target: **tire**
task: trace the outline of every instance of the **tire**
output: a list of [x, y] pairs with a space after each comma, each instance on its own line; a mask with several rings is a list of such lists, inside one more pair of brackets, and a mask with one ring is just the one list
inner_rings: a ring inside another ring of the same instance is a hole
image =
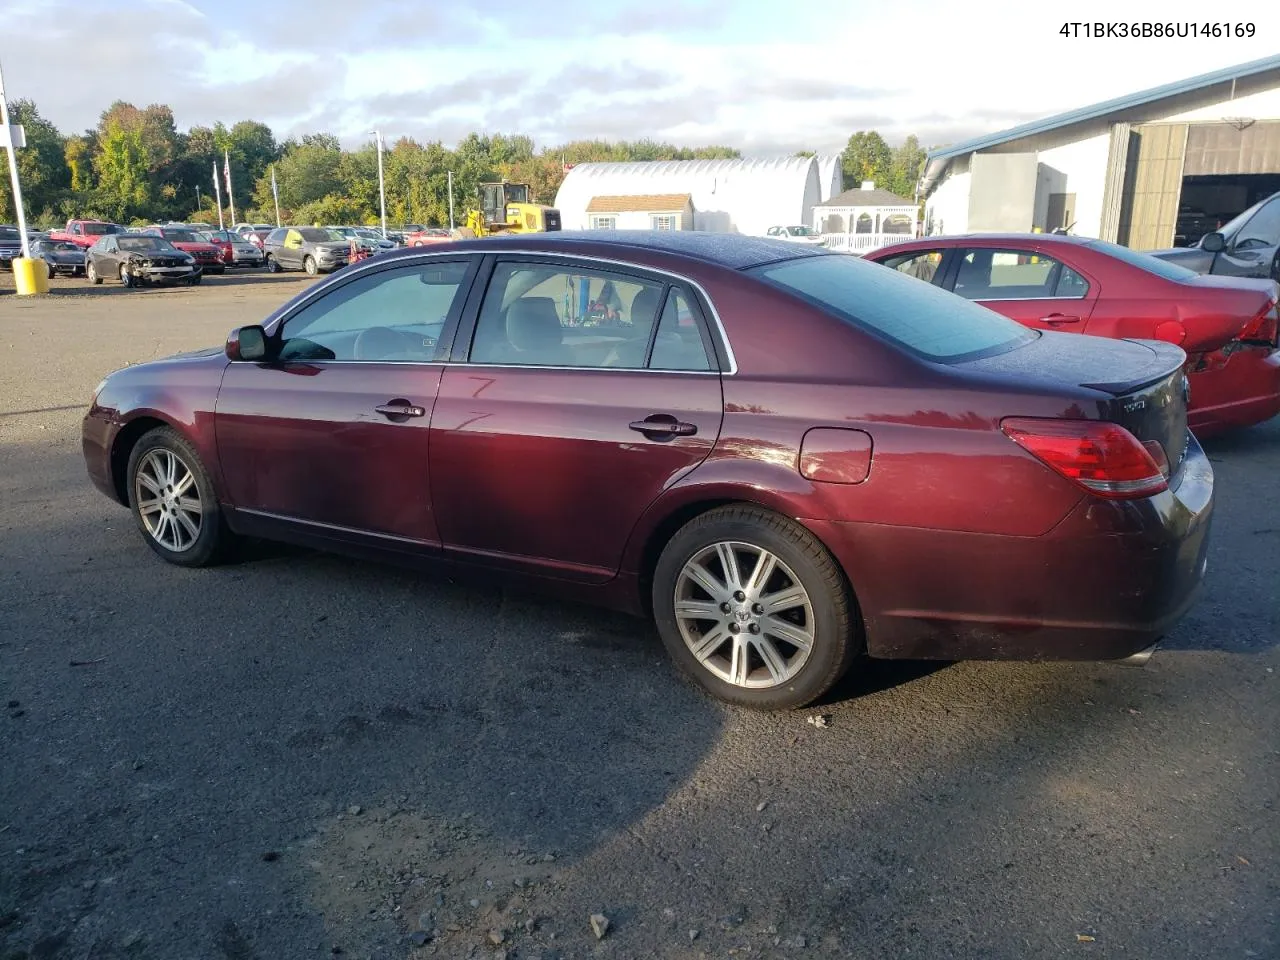
[[[179, 433], [168, 427], [159, 427], [145, 434], [131, 450], [127, 468], [127, 489], [130, 509], [144, 539], [154, 552], [169, 563], [186, 567], [208, 566], [217, 563], [234, 537], [226, 527], [209, 474], [195, 450]], [[157, 480], [174, 479], [180, 489], [189, 474], [192, 481], [178, 501], [161, 499], [171, 495], [157, 486]], [[167, 470], [170, 462], [178, 464], [171, 473]], [[158, 500], [158, 506], [144, 514], [143, 509], [152, 507]], [[195, 491], [196, 504], [192, 504], [191, 490]]]
[[103, 278], [97, 274], [96, 268], [91, 260], [86, 265], [85, 272], [86, 278], [92, 283], [100, 286], [103, 282]]
[[276, 259], [268, 255], [264, 259], [264, 264], [268, 272], [277, 273], [281, 271], [281, 267]]
[[303, 265], [305, 272], [310, 276], [316, 276], [319, 272], [318, 266], [315, 259], [310, 255], [308, 255], [304, 258]]
[[214, 270], [210, 271], [218, 275], [222, 275], [226, 273], [226, 266], [220, 266], [212, 269]]
[[188, 284], [193, 286], [201, 283], [203, 276], [201, 273], [201, 275], [197, 275], [188, 279]]
[[[692, 519], [671, 538], [660, 556], [653, 575], [653, 611], [658, 630], [670, 656], [684, 674], [716, 698], [740, 706], [762, 710], [786, 710], [804, 706], [826, 693], [846, 672], [865, 645], [853, 595], [839, 565], [816, 537], [799, 525], [770, 511], [746, 505], [717, 508]], [[750, 584], [760, 557], [772, 557], [774, 562], [763, 584]], [[714, 593], [688, 576], [688, 565], [696, 561], [706, 582], [722, 589]], [[722, 561], [730, 546], [741, 576], [727, 579]], [[777, 602], [775, 617], [755, 599]], [[701, 640], [708, 645], [696, 655], [693, 648]], [[733, 584], [745, 588], [735, 596], [730, 593]], [[716, 596], [730, 608], [716, 606]], [[678, 598], [684, 615], [677, 616]], [[703, 619], [689, 614], [707, 612]]]
[[128, 273], [127, 266], [122, 263], [119, 269], [119, 278], [121, 282], [126, 288], [130, 288], [136, 285], [135, 279]]

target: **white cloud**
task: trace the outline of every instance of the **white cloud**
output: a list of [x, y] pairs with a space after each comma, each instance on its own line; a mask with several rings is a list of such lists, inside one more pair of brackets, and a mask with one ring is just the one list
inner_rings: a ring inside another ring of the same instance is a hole
[[[253, 118], [270, 123], [282, 136], [321, 128], [358, 142], [376, 122], [391, 137], [449, 140], [471, 129], [528, 133], [544, 144], [577, 137], [658, 138], [689, 144], [716, 142], [756, 152], [838, 148], [855, 128], [876, 128], [892, 141], [915, 132], [926, 145], [948, 142], [1276, 52], [1280, 12], [1238, 6], [1224, 14], [1191, 0], [1125, 5], [1088, 0], [1053, 6], [994, 0], [959, 5], [939, 0], [815, 0], [789, 5], [766, 0], [694, 4], [690, 0], [596, 3], [574, 0], [545, 4], [534, 17], [526, 2], [490, 0], [478, 11], [463, 4], [408, 4], [401, 0], [274, 0], [268, 17], [257, 0], [115, 0], [111, 5], [60, 0], [0, 0], [0, 54], [11, 95], [32, 97], [50, 119], [68, 131], [90, 126], [114, 99], [171, 103], [181, 126]], [[1065, 21], [1203, 22], [1207, 14], [1229, 23], [1254, 22], [1254, 37], [1180, 40], [1063, 38], [1058, 32]], [[73, 55], [94, 65], [61, 68]]]

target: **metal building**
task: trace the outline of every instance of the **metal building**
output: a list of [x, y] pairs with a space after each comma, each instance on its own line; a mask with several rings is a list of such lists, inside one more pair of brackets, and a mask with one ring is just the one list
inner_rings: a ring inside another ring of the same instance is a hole
[[1264, 197], [1280, 190], [1280, 59], [1277, 55], [1128, 95], [929, 152], [921, 185], [925, 201], [925, 234], [1068, 229], [1073, 234], [1106, 239], [1144, 250], [1188, 245]]
[[[565, 230], [630, 226], [763, 235], [770, 226], [811, 224], [814, 206], [828, 196], [840, 169], [837, 157], [834, 176], [825, 157], [821, 163], [817, 157], [785, 157], [766, 159], [667, 161], [576, 164], [567, 174], [554, 200]], [[653, 212], [653, 197], [683, 197], [687, 195], [691, 217], [673, 217], [670, 210]], [[823, 169], [827, 178], [824, 195]]]

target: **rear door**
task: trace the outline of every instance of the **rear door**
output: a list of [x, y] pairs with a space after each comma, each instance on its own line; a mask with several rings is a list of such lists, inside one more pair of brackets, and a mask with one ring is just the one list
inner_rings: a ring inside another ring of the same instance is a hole
[[[520, 570], [590, 581], [607, 580], [618, 570], [626, 541], [640, 516], [663, 490], [706, 458], [718, 438], [723, 410], [720, 355], [695, 291], [668, 276], [593, 262], [529, 257], [503, 257], [492, 261], [472, 303], [440, 385], [431, 431], [432, 497], [445, 551], [459, 558], [480, 557]], [[590, 307], [608, 300], [621, 308], [607, 313]]]
[[982, 304], [1029, 327], [1061, 330], [1067, 332], [1083, 332], [1101, 289], [1100, 284], [1076, 267], [1031, 248], [1009, 247], [969, 247], [958, 249], [955, 265], [949, 270], [950, 288], [954, 293]]

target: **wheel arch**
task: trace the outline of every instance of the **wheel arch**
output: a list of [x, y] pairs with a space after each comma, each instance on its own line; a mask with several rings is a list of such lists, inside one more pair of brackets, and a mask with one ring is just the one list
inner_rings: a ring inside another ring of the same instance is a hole
[[127, 506], [129, 503], [127, 470], [130, 457], [134, 448], [143, 436], [158, 428], [169, 427], [185, 437], [185, 433], [178, 424], [149, 412], [137, 416], [129, 420], [117, 433], [112, 443], [110, 458], [111, 480], [113, 488], [120, 503]]

